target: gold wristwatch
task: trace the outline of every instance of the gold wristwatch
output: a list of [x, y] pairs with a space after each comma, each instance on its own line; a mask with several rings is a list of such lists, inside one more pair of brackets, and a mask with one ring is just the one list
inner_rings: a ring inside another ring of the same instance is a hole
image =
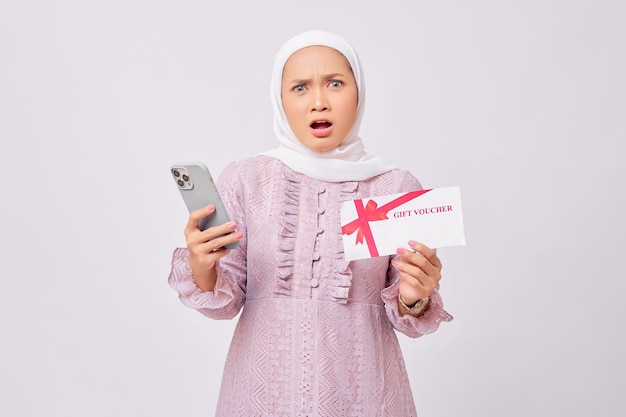
[[429, 301], [429, 297], [418, 299], [416, 303], [411, 307], [407, 306], [403, 300], [400, 294], [399, 293], [398, 298], [398, 299], [402, 307], [407, 310], [407, 312], [411, 315], [415, 315], [422, 312], [428, 305]]

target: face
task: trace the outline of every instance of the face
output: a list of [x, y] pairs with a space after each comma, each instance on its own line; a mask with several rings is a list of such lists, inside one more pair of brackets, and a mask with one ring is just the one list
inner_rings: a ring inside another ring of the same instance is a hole
[[326, 46], [312, 46], [296, 51], [287, 61], [283, 69], [281, 97], [285, 113], [289, 124], [296, 137], [309, 149], [320, 152], [332, 150], [341, 144], [356, 121], [358, 94], [356, 83], [349, 64], [344, 56], [336, 50]]

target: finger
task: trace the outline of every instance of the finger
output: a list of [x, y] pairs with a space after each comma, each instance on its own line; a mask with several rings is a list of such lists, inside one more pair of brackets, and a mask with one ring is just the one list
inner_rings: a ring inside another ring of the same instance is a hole
[[226, 245], [237, 242], [242, 239], [243, 233], [230, 230], [228, 234], [223, 234], [213, 239], [208, 242], [214, 251], [216, 250], [223, 249]]
[[405, 273], [401, 273], [400, 276], [399, 291], [402, 295], [404, 300], [412, 304], [419, 299], [425, 298], [431, 295], [435, 287], [430, 285], [426, 285], [419, 280]]
[[440, 269], [442, 268], [442, 264], [440, 260], [437, 255], [435, 250], [421, 243], [416, 241], [410, 240], [408, 243], [413, 251], [420, 254], [430, 261], [429, 262], [437, 268]]
[[191, 256], [201, 259], [206, 262], [210, 262], [213, 261], [214, 253], [220, 249], [211, 240], [206, 242], [201, 242], [194, 244], [188, 244], [189, 251]]
[[403, 281], [412, 287], [421, 288], [427, 288], [430, 286], [429, 283], [428, 278], [425, 274], [421, 274], [415, 275], [407, 271], [400, 270], [400, 276], [401, 282]]
[[[205, 238], [187, 241], [187, 245], [190, 252], [197, 256], [205, 256], [223, 250], [226, 245], [237, 242], [243, 238], [243, 233], [230, 230], [228, 234], [223, 234], [214, 238], [209, 239]], [[193, 236], [198, 236], [203, 234], [204, 232], [199, 233], [194, 233]]]
[[418, 282], [425, 287], [430, 292], [438, 286], [441, 279], [442, 278], [440, 270], [431, 264], [426, 258], [419, 254], [416, 254], [402, 248], [399, 248], [398, 253], [402, 253], [402, 255], [391, 262], [401, 274], [407, 282]]
[[398, 258], [391, 262], [393, 263], [400, 273], [400, 278], [409, 283], [418, 284], [429, 290], [429, 291], [436, 287], [439, 282], [441, 275], [437, 273], [428, 274], [418, 267], [412, 264], [400, 261]]
[[422, 271], [427, 275], [435, 277], [440, 275], [440, 269], [431, 263], [430, 260], [418, 253], [414, 253], [410, 251], [405, 251], [405, 253], [403, 256], [403, 261], [414, 267], [418, 268]]
[[187, 224], [185, 229], [185, 233], [189, 233], [193, 231], [198, 230], [198, 225], [200, 220], [214, 213], [216, 207], [212, 204], [205, 207], [192, 211], [189, 216]]
[[221, 246], [213, 240], [211, 241], [196, 245], [190, 248], [190, 254], [195, 257], [201, 260], [205, 263], [212, 263], [226, 254], [230, 253], [230, 249], [224, 248], [222, 244]]
[[415, 253], [411, 251], [404, 248], [397, 248], [397, 254], [399, 255], [398, 262], [402, 263], [418, 268], [426, 274], [430, 276], [436, 277], [440, 276], [440, 272], [441, 268], [436, 266], [432, 264], [430, 260], [419, 253]]
[[243, 237], [243, 233], [235, 231], [237, 224], [233, 222], [227, 222], [222, 225], [209, 228], [202, 232], [198, 230], [192, 232], [187, 235], [187, 247], [197, 253], [209, 253], [218, 249], [219, 249], [228, 244], [237, 242]]
[[207, 240], [213, 239], [219, 236], [233, 232], [237, 227], [237, 223], [233, 222], [227, 222], [222, 224], [210, 227], [201, 232], [202, 239]]

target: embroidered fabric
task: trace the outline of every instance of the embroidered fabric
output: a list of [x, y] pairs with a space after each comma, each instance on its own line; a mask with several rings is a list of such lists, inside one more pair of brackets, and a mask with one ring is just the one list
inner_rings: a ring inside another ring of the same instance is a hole
[[217, 412], [217, 417], [268, 416], [402, 416], [416, 416], [411, 390], [394, 328], [410, 337], [418, 337], [435, 331], [441, 323], [453, 319], [445, 310], [438, 290], [433, 294], [427, 311], [420, 317], [400, 316], [397, 309], [399, 275], [390, 265], [390, 256], [348, 262], [344, 259], [338, 206], [344, 200], [421, 189], [419, 182], [406, 171], [394, 170], [365, 181], [340, 183], [331, 183], [315, 180], [293, 171], [276, 159], [264, 155], [228, 165], [221, 175], [218, 186], [230, 215], [239, 224], [244, 236], [237, 249], [217, 263], [218, 279], [214, 292], [202, 292], [193, 283], [186, 249], [175, 249], [169, 281], [184, 304], [210, 317], [221, 319], [233, 317], [241, 311], [225, 365]]

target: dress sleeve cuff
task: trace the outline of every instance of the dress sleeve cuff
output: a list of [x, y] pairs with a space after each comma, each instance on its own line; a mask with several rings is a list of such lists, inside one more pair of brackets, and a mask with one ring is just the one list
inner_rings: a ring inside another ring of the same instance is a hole
[[408, 314], [401, 316], [398, 310], [399, 280], [381, 291], [381, 295], [384, 302], [387, 315], [391, 323], [394, 328], [410, 337], [415, 338], [432, 333], [437, 330], [441, 322], [448, 322], [454, 318], [444, 310], [442, 299], [437, 289], [431, 294], [429, 304], [424, 313], [417, 317], [412, 316]]
[[209, 317], [217, 319], [229, 319], [235, 316], [239, 311], [243, 304], [243, 295], [239, 292], [235, 292], [227, 282], [221, 278], [219, 274], [213, 291], [203, 291], [196, 284], [193, 279], [191, 269], [189, 262], [189, 252], [187, 248], [176, 248], [173, 253], [171, 271], [168, 280], [168, 284], [177, 292], [182, 303], [186, 306], [196, 310]]

